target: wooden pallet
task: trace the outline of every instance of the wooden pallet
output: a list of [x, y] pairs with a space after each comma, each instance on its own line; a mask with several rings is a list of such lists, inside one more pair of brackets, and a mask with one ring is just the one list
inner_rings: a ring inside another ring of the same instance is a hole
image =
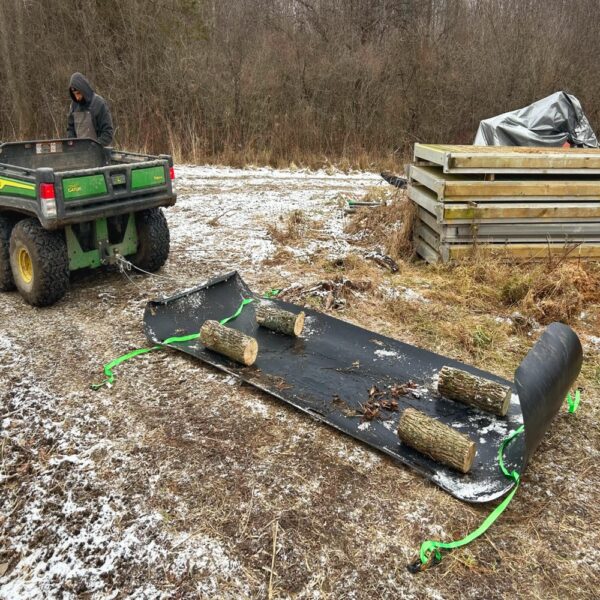
[[561, 229], [561, 224], [555, 224], [555, 229], [544, 229], [543, 224], [536, 229], [526, 225], [521, 226], [514, 224], [506, 226], [501, 224], [481, 225], [470, 225], [448, 226], [432, 223], [423, 215], [419, 213], [419, 222], [415, 225], [417, 233], [424, 230], [428, 235], [435, 236], [440, 243], [461, 243], [465, 244], [492, 243], [512, 244], [517, 243], [560, 243], [564, 244], [583, 243], [600, 243], [600, 232], [597, 228], [593, 230], [587, 230], [575, 227], [569, 230]]
[[444, 173], [454, 173], [543, 174], [577, 174], [600, 175], [600, 149], [580, 149], [478, 146], [415, 144], [414, 151], [414, 161], [422, 161], [441, 166]]
[[424, 186], [436, 194], [439, 200], [448, 200], [456, 198], [496, 201], [500, 199], [513, 199], [521, 202], [525, 197], [529, 201], [568, 198], [588, 199], [596, 201], [600, 201], [600, 178], [563, 179], [549, 178], [520, 179], [515, 176], [498, 178], [491, 180], [485, 180], [482, 176], [470, 174], [465, 175], [445, 174], [439, 167], [410, 165], [409, 174], [409, 183], [417, 183]]
[[411, 184], [408, 190], [408, 195], [416, 204], [435, 216], [438, 222], [450, 224], [487, 222], [518, 223], [531, 220], [536, 220], [550, 223], [555, 222], [592, 222], [597, 223], [600, 229], [600, 201], [574, 201], [549, 199], [545, 201], [527, 202], [525, 198], [517, 202], [512, 201], [482, 202], [478, 199], [445, 202], [424, 186]]
[[420, 162], [410, 166], [408, 196], [419, 207], [414, 237], [417, 253], [431, 263], [466, 258], [475, 251], [497, 254], [511, 259], [542, 259], [551, 256], [593, 259], [600, 259], [600, 150], [569, 151], [559, 148], [509, 148], [462, 146], [441, 146], [416, 144], [414, 158]]
[[600, 244], [588, 243], [576, 245], [533, 243], [507, 244], [440, 244], [438, 249], [433, 248], [421, 237], [417, 236], [414, 240], [416, 253], [430, 263], [447, 262], [454, 260], [463, 260], [473, 256], [477, 253], [505, 260], [546, 260], [551, 257], [573, 260], [600, 260]]

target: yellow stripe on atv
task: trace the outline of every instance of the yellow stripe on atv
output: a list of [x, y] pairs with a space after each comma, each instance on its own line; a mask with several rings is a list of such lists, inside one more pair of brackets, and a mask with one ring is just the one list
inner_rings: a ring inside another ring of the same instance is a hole
[[0, 178], [0, 191], [5, 187], [10, 187], [27, 190], [32, 191], [36, 188], [34, 184], [25, 183], [14, 180]]

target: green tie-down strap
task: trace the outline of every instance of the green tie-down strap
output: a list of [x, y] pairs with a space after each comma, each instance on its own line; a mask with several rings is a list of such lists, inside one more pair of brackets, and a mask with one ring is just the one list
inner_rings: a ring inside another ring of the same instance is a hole
[[580, 401], [580, 395], [581, 389], [577, 389], [573, 398], [570, 392], [567, 396], [568, 408], [569, 413], [574, 413], [577, 409], [579, 405]]
[[[169, 344], [186, 342], [198, 339], [200, 336], [200, 332], [188, 335], [171, 337], [166, 339], [160, 344], [147, 348], [142, 348], [134, 350], [115, 359], [104, 365], [104, 374], [106, 378], [103, 382], [96, 384], [91, 384], [92, 390], [97, 390], [106, 385], [111, 386], [114, 382], [116, 377], [113, 370], [122, 363], [137, 356], [157, 350], [163, 349]], [[239, 316], [246, 305], [254, 301], [252, 298], [245, 298], [241, 303], [237, 310], [234, 314], [219, 321], [220, 324], [223, 325]]]
[[[427, 569], [433, 563], [441, 562], [442, 556], [441, 550], [452, 550], [467, 545], [485, 533], [504, 511], [510, 503], [519, 488], [520, 482], [520, 475], [516, 470], [508, 471], [504, 463], [504, 452], [509, 443], [524, 431], [524, 424], [516, 430], [509, 434], [501, 443], [498, 453], [498, 465], [503, 474], [514, 482], [514, 486], [509, 493], [476, 530], [470, 533], [462, 539], [446, 543], [432, 540], [427, 540], [422, 543], [417, 561], [409, 566], [409, 570], [416, 572]], [[569, 392], [567, 399], [569, 413], [575, 413], [580, 401], [580, 390], [576, 389], [574, 399]]]

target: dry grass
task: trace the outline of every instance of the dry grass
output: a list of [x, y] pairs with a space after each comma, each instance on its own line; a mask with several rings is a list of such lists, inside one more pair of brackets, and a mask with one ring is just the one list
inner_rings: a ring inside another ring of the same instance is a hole
[[385, 252], [395, 259], [405, 259], [413, 257], [412, 232], [416, 216], [416, 211], [413, 203], [409, 201], [403, 191], [386, 189], [379, 187], [377, 192], [367, 192], [364, 201], [377, 201], [382, 202], [381, 206], [360, 208], [346, 228], [346, 232], [352, 235], [360, 234], [362, 246], [380, 246], [385, 248]]
[[[423, 537], [448, 540], [460, 538], [479, 525], [492, 509], [488, 506], [466, 506], [425, 482], [401, 472], [391, 473], [388, 463], [361, 475], [371, 484], [373, 506], [360, 502], [361, 525], [353, 525], [357, 543], [347, 541], [337, 567], [343, 570], [348, 563], [363, 564], [356, 583], [360, 598], [377, 597], [378, 591], [365, 571], [380, 560], [408, 587], [415, 581], [418, 589], [414, 597], [428, 597], [430, 589], [443, 590], [441, 597], [470, 597], [595, 598], [598, 551], [587, 546], [599, 541], [588, 525], [600, 520], [600, 511], [593, 485], [600, 484], [597, 451], [584, 452], [600, 443], [597, 399], [600, 395], [600, 352], [588, 352], [577, 384], [585, 388], [582, 408], [574, 416], [560, 412], [524, 474], [523, 485], [507, 511], [488, 534], [470, 546], [447, 554], [442, 565], [413, 580], [405, 578], [403, 568], [385, 552], [367, 557], [360, 546], [360, 539], [369, 539], [369, 546], [382, 537], [381, 528], [391, 518], [398, 542], [396, 557], [404, 552], [404, 563], [412, 559]], [[521, 264], [477, 256], [458, 265], [433, 266], [420, 262], [403, 261], [400, 274], [389, 275], [366, 261], [354, 253], [340, 259], [318, 263], [308, 270], [305, 264], [296, 264], [298, 277], [318, 279], [324, 273], [356, 279], [370, 278], [374, 283], [372, 293], [351, 297], [344, 308], [334, 314], [370, 329], [464, 361], [512, 379], [515, 370], [542, 330], [521, 332], [507, 319], [516, 309], [545, 323], [556, 318], [570, 322], [579, 335], [598, 335], [600, 264], [556, 262]], [[374, 232], [360, 244], [380, 243], [385, 223], [378, 225], [372, 208], [358, 218]], [[380, 285], [399, 290], [409, 288], [424, 296], [428, 303], [402, 297], [392, 298], [376, 292]], [[416, 514], [443, 528], [443, 534], [425, 533], [423, 526], [407, 517]], [[322, 462], [332, 449], [319, 448]], [[413, 553], [401, 549], [405, 541], [415, 549]], [[401, 514], [388, 513], [386, 506], [396, 507]], [[302, 546], [310, 558], [310, 546]], [[317, 471], [326, 466], [320, 461]], [[294, 271], [294, 263], [285, 266]], [[311, 519], [311, 527], [320, 527]]]
[[[401, 155], [390, 153], [382, 153], [368, 152], [361, 148], [351, 149], [344, 154], [336, 154], [326, 155], [321, 152], [314, 152], [297, 148], [286, 148], [284, 152], [276, 150], [270, 147], [258, 149], [248, 146], [241, 148], [237, 145], [229, 145], [217, 153], [208, 153], [204, 143], [199, 139], [199, 143], [185, 149], [174, 135], [169, 135], [169, 142], [170, 152], [178, 163], [191, 162], [198, 164], [228, 165], [241, 168], [249, 166], [269, 166], [280, 169], [294, 169], [298, 168], [321, 169], [332, 172], [339, 170], [346, 172], [357, 170], [376, 172], [387, 170], [395, 172], [402, 172], [403, 165], [411, 161], [410, 155]], [[139, 151], [152, 150], [149, 148], [140, 148]]]
[[299, 210], [294, 210], [287, 214], [285, 218], [281, 217], [282, 226], [278, 226], [269, 222], [266, 226], [267, 232], [273, 240], [280, 244], [285, 245], [298, 240], [305, 234], [309, 222], [303, 211]]

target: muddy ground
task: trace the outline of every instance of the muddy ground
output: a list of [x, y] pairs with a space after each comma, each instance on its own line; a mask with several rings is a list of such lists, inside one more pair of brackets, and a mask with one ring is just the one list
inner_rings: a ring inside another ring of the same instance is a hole
[[[0, 296], [0, 598], [436, 598], [594, 598], [600, 581], [598, 389], [600, 385], [598, 305], [589, 306], [577, 324], [587, 353], [580, 383], [585, 388], [581, 408], [572, 416], [562, 409], [528, 467], [513, 503], [489, 533], [468, 547], [447, 555], [439, 566], [415, 576], [406, 571], [424, 538], [452, 540], [474, 529], [493, 507], [462, 504], [414, 473], [269, 396], [191, 358], [169, 351], [151, 353], [119, 366], [115, 385], [92, 392], [89, 385], [102, 379], [102, 364], [145, 343], [141, 319], [146, 300], [166, 295], [236, 268], [255, 291], [294, 286], [307, 288], [341, 275], [370, 282], [369, 291], [349, 291], [338, 304], [318, 296], [304, 298], [313, 306], [379, 332], [441, 352], [509, 377], [540, 332], [512, 334], [507, 316], [493, 313], [477, 302], [463, 309], [435, 299], [430, 266], [407, 264], [393, 275], [367, 258], [359, 236], [343, 232], [349, 218], [342, 210], [346, 197], [361, 197], [369, 188], [387, 185], [374, 174], [180, 167], [178, 204], [166, 211], [172, 234], [171, 257], [157, 277], [108, 270], [75, 274], [68, 295], [52, 308], [38, 309], [26, 305], [16, 292]], [[490, 330], [505, 332], [482, 350], [456, 346], [444, 327], [431, 331], [416, 326], [412, 315], [439, 314], [439, 324], [487, 318]]]

